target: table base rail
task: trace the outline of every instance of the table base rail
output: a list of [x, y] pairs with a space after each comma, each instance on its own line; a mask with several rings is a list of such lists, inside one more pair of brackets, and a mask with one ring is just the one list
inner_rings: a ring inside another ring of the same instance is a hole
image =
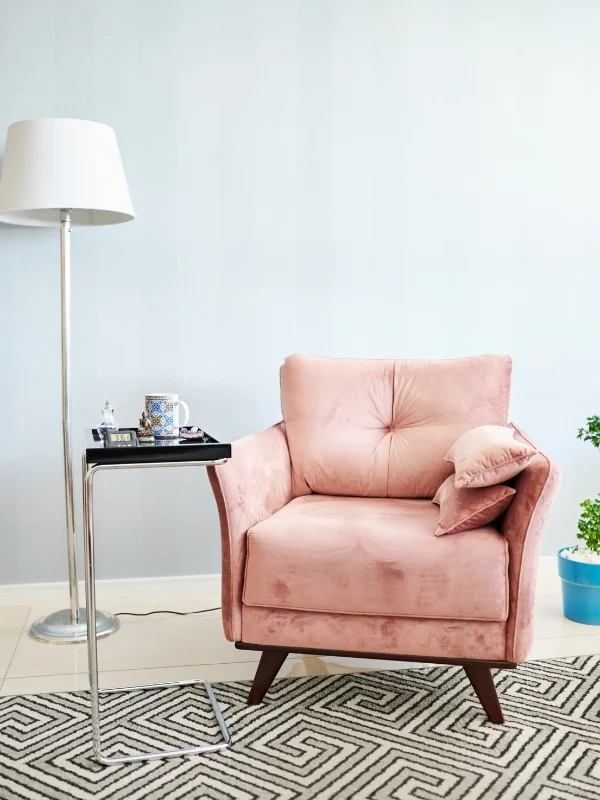
[[223, 738], [220, 743], [200, 745], [194, 747], [142, 753], [120, 756], [104, 756], [101, 751], [100, 739], [101, 733], [99, 708], [97, 713], [93, 713], [92, 724], [98, 735], [94, 743], [94, 758], [101, 764], [108, 765], [185, 756], [214, 752], [231, 747], [232, 738], [217, 701], [210, 683], [203, 679], [189, 679], [185, 680], [123, 687], [105, 688], [97, 690], [100, 696], [110, 694], [139, 691], [189, 685], [203, 684]]
[[[97, 636], [87, 635], [88, 667], [90, 686], [93, 750], [94, 757], [99, 763], [107, 765], [191, 755], [214, 752], [231, 746], [232, 739], [209, 682], [203, 679], [192, 679], [180, 681], [135, 686], [100, 689], [99, 685]], [[101, 740], [100, 695], [105, 694], [196, 684], [203, 684], [224, 740], [217, 744], [120, 756], [102, 756]], [[128, 469], [197, 466], [212, 466], [224, 463], [225, 459], [205, 461], [117, 464], [88, 464], [84, 450], [82, 462], [83, 501], [86, 607], [86, 616], [91, 619], [96, 619], [96, 588], [95, 565], [94, 520], [94, 478], [97, 472], [112, 469]]]

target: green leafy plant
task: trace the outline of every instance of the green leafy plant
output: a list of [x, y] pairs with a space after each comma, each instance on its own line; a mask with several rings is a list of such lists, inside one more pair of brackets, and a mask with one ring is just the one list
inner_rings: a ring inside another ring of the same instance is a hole
[[600, 555], [600, 493], [597, 498], [585, 500], [579, 505], [584, 509], [578, 522], [579, 533], [577, 534], [577, 538], [583, 540], [587, 548], [591, 551]]
[[587, 418], [587, 427], [583, 427], [578, 430], [577, 438], [586, 441], [591, 441], [593, 446], [597, 448], [600, 447], [600, 416], [592, 416]]
[[[583, 511], [578, 522], [578, 531], [577, 538], [583, 541], [589, 550], [600, 555], [600, 494], [594, 499], [586, 499], [580, 505]], [[592, 416], [587, 418], [587, 425], [578, 430], [577, 438], [586, 441], [590, 441], [594, 447], [600, 448], [600, 416]]]

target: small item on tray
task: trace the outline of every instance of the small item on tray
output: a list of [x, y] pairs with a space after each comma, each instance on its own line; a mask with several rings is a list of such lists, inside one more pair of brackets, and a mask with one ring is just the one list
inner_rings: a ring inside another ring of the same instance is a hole
[[104, 430], [104, 447], [116, 447], [120, 448], [127, 447], [137, 447], [138, 443], [137, 435], [134, 430], [119, 430], [115, 431], [111, 430]]
[[102, 420], [98, 426], [97, 429], [100, 438], [104, 439], [106, 431], [118, 431], [119, 429], [114, 416], [114, 410], [108, 401], [106, 401], [102, 410]]
[[138, 441], [144, 443], [149, 443], [155, 441], [152, 425], [148, 415], [145, 410], [144, 410], [140, 419], [137, 431], [138, 437]]
[[180, 428], [179, 435], [180, 439], [191, 440], [203, 440], [205, 435], [203, 431], [196, 426], [189, 428]]

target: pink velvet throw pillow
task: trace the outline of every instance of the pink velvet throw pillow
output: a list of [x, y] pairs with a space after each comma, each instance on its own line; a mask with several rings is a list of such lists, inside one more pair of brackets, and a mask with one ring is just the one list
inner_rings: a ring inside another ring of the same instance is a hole
[[456, 488], [475, 488], [492, 486], [506, 481], [520, 473], [536, 455], [536, 450], [523, 442], [514, 438], [514, 428], [494, 425], [483, 425], [468, 431], [456, 440], [445, 457], [445, 461], [454, 463]]
[[492, 522], [506, 510], [516, 492], [514, 488], [503, 485], [497, 485], [480, 488], [456, 488], [453, 474], [442, 483], [432, 501], [440, 506], [440, 514], [438, 526], [435, 532], [436, 536], [457, 533], [481, 527]]

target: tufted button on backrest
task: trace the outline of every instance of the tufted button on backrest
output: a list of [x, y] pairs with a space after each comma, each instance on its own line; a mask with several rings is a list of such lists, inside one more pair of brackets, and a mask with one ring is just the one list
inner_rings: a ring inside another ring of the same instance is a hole
[[295, 496], [312, 493], [380, 497], [432, 497], [452, 469], [444, 459], [452, 443], [468, 429], [485, 424], [506, 425], [510, 390], [511, 361], [507, 356], [491, 355], [449, 360], [333, 359], [299, 355], [287, 357], [281, 369], [282, 408], [291, 456]]

